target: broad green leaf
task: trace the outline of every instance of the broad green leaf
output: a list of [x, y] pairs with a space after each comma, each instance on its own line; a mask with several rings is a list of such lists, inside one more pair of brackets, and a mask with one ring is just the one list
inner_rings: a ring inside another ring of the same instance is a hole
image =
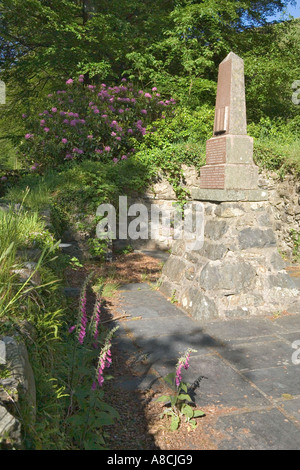
[[197, 426], [197, 424], [195, 420], [193, 419], [191, 420], [189, 420], [189, 424], [191, 425], [192, 429], [195, 429]]
[[186, 416], [189, 418], [192, 418], [194, 413], [192, 407], [186, 404], [184, 404], [181, 409], [181, 412]]
[[174, 431], [178, 429], [179, 424], [180, 420], [179, 416], [175, 416], [173, 415], [171, 420], [171, 424], [170, 427], [171, 431]]
[[164, 379], [166, 382], [173, 386], [175, 381], [175, 373], [169, 373]]
[[111, 425], [115, 423], [115, 418], [109, 414], [104, 412], [98, 413], [93, 423], [96, 427], [100, 427], [108, 425]]
[[185, 400], [189, 402], [193, 402], [192, 401], [191, 397], [187, 394], [180, 394], [179, 396], [178, 394], [178, 399], [181, 400]]
[[67, 418], [67, 422], [68, 422], [74, 426], [78, 427], [84, 425], [86, 421], [86, 417], [82, 415], [74, 415]]
[[177, 399], [177, 397], [175, 396], [171, 397], [170, 398], [170, 402], [172, 407], [176, 405]]
[[156, 399], [156, 401], [161, 402], [169, 402], [170, 400], [170, 396], [164, 395]]
[[110, 405], [100, 400], [97, 403], [97, 408], [100, 410], [109, 412], [111, 415], [112, 416], [117, 419], [120, 419], [120, 416], [117, 410]]
[[205, 416], [205, 413], [201, 410], [194, 410], [193, 415], [194, 418]]

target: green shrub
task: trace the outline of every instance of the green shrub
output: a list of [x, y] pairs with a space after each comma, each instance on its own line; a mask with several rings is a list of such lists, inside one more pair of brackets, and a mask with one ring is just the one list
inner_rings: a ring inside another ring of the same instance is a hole
[[292, 172], [295, 174], [300, 174], [300, 136], [299, 132], [300, 116], [297, 116], [289, 121], [283, 121], [282, 119], [272, 120], [269, 118], [262, 118], [258, 124], [251, 123], [248, 127], [248, 133], [254, 137], [254, 159], [257, 165], [270, 170], [278, 172], [280, 176], [288, 172]]
[[214, 117], [214, 109], [208, 106], [204, 106], [193, 111], [182, 107], [175, 110], [172, 118], [160, 119], [152, 123], [152, 127], [156, 130], [152, 133], [148, 132], [141, 143], [136, 145], [139, 150], [143, 150], [157, 148], [163, 148], [166, 144], [187, 142], [190, 143], [203, 143], [212, 136]]
[[28, 129], [20, 148], [20, 154], [27, 163], [32, 165], [30, 170], [35, 171], [41, 167], [61, 167], [67, 161], [97, 160], [118, 162], [126, 159], [134, 153], [133, 141], [141, 141], [146, 133], [146, 126], [160, 117], [170, 114], [176, 100], [163, 100], [154, 86], [150, 93], [137, 89], [124, 78], [118, 86], [108, 87], [104, 83], [97, 87], [93, 85], [83, 85], [84, 79], [82, 74], [77, 81], [68, 79], [62, 89], [48, 95], [48, 100], [43, 111], [37, 111], [35, 116], [23, 115]]

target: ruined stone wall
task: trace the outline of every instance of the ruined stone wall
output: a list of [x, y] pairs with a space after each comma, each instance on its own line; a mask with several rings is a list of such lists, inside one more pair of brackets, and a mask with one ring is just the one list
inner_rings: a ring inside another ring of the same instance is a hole
[[274, 220], [271, 207], [267, 200], [260, 202], [224, 202], [220, 203], [204, 202], [205, 211], [204, 243], [201, 249], [189, 250], [185, 240], [181, 240], [174, 243], [171, 256], [165, 264], [162, 272], [160, 289], [166, 296], [178, 301], [186, 311], [199, 320], [212, 320], [217, 318], [240, 317], [284, 311], [289, 305], [294, 310], [299, 307], [297, 302], [299, 293], [285, 270], [285, 264], [277, 249], [277, 241], [273, 230]]
[[269, 195], [269, 201], [274, 218], [274, 229], [277, 240], [277, 245], [278, 249], [283, 255], [289, 259], [292, 259], [294, 245], [290, 230], [294, 230], [296, 233], [300, 233], [300, 181], [294, 176], [290, 174], [287, 175], [281, 180], [278, 175], [274, 172], [263, 170], [261, 173], [259, 183], [261, 188], [266, 189]]
[[[278, 251], [287, 259], [291, 261], [293, 256], [294, 243], [291, 234], [291, 230], [300, 233], [300, 181], [294, 176], [290, 174], [285, 176], [282, 181], [276, 173], [262, 170], [259, 179], [259, 187], [268, 191], [268, 201], [270, 206], [272, 217], [272, 228], [275, 234]], [[145, 204], [149, 209], [149, 214], [151, 204], [154, 203], [163, 209], [174, 212], [177, 201], [175, 193], [172, 187], [164, 176], [160, 175], [156, 181], [147, 191], [144, 196], [131, 202], [140, 202]], [[166, 250], [171, 249], [174, 243], [172, 231], [169, 237], [161, 237], [156, 240], [151, 240], [147, 241], [141, 240], [123, 242], [123, 245], [130, 244], [135, 248], [155, 249], [156, 248]], [[183, 170], [184, 176], [181, 184], [188, 190], [199, 187], [199, 175], [194, 167], [183, 166]]]

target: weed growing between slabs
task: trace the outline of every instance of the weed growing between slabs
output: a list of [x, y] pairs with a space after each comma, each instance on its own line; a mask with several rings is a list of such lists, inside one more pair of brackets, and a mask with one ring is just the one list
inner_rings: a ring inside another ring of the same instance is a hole
[[174, 394], [168, 395], [163, 395], [156, 400], [164, 403], [167, 407], [162, 413], [161, 417], [167, 416], [171, 417], [170, 428], [171, 431], [176, 431], [178, 428], [182, 419], [183, 419], [194, 429], [197, 425], [195, 418], [204, 416], [204, 412], [200, 410], [195, 409], [191, 406], [192, 402], [192, 399], [189, 394], [189, 385], [182, 381], [182, 367], [186, 370], [189, 368], [190, 352], [197, 352], [189, 347], [183, 356], [179, 358], [176, 366], [176, 370], [165, 377], [166, 382], [173, 387], [175, 386], [175, 390]]

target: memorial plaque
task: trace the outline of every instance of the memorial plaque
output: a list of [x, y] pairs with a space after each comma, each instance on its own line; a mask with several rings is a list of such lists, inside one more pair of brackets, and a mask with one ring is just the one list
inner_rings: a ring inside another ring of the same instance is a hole
[[224, 189], [225, 183], [225, 164], [221, 165], [207, 165], [201, 169], [200, 188], [219, 189]]
[[222, 137], [224, 138], [212, 139], [208, 140], [206, 144], [206, 161], [207, 165], [225, 163], [226, 161], [226, 138]]
[[214, 130], [214, 134], [216, 135], [226, 133], [228, 129], [228, 122], [229, 108], [230, 107], [227, 106], [216, 109], [215, 113]]

